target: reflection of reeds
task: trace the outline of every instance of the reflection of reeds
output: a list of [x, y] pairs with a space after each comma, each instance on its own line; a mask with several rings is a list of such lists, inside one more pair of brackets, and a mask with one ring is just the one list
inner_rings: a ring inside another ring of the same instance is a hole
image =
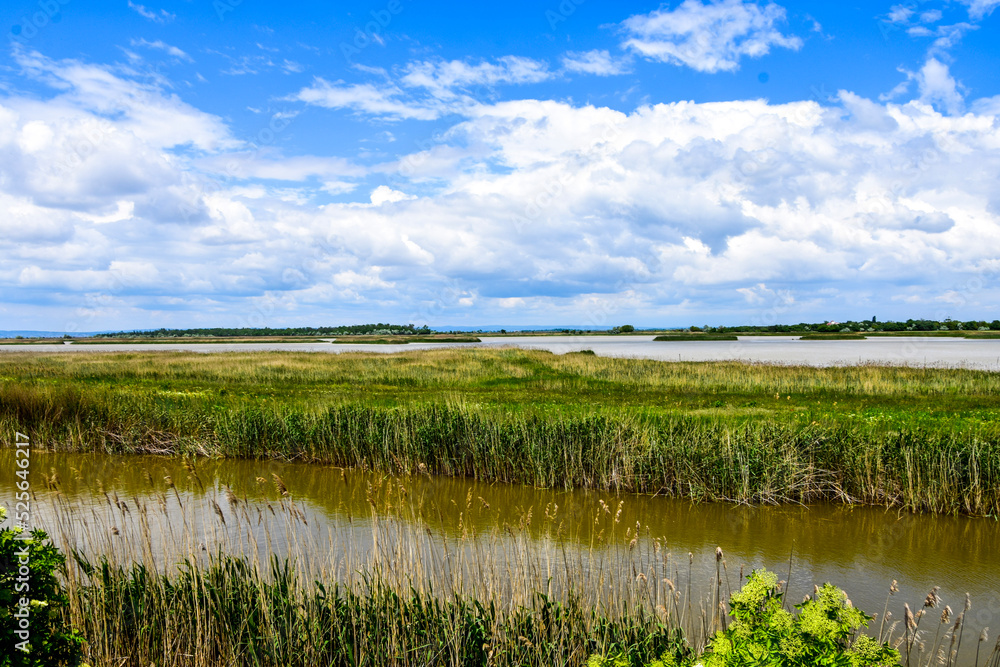
[[[46, 526], [71, 557], [65, 575], [74, 624], [88, 637], [88, 658], [93, 665], [148, 665], [481, 664], [512, 665], [583, 664], [589, 654], [625, 650], [641, 661], [677, 646], [684, 636], [696, 649], [726, 624], [726, 591], [743, 584], [730, 582], [722, 551], [716, 550], [714, 578], [695, 587], [708, 593], [700, 598], [691, 594], [693, 554], [675, 558], [645, 525], [624, 523], [623, 503], [611, 506], [599, 500], [587, 522], [594, 525], [589, 547], [570, 549], [562, 538], [565, 519], [555, 501], [536, 513], [529, 508], [513, 521], [471, 492], [453, 498], [456, 525], [446, 530], [422, 517], [439, 514], [435, 505], [414, 498], [407, 478], [372, 477], [363, 487], [367, 508], [333, 529], [310, 519], [311, 508], [296, 499], [280, 476], [267, 481], [270, 497], [248, 500], [189, 461], [190, 491], [143, 476], [149, 489], [122, 497], [114, 487], [70, 498], [55, 489], [36, 499]], [[881, 638], [895, 643], [917, 665], [931, 665], [937, 655], [947, 664], [958, 664], [962, 625], [945, 615], [932, 644], [912, 613], [899, 634], [891, 622]], [[941, 604], [937, 588], [928, 595], [919, 614]], [[986, 652], [979, 640], [975, 653]]]
[[[95, 665], [146, 665], [487, 664], [505, 665], [583, 664], [591, 653], [625, 648], [640, 660], [680, 645], [682, 624], [700, 627], [713, 600], [693, 600], [699, 618], [683, 618], [684, 601], [674, 582], [679, 574], [659, 540], [640, 539], [641, 525], [623, 527], [616, 516], [598, 511], [597, 522], [607, 530], [590, 550], [567, 551], [555, 542], [562, 522], [555, 505], [540, 516], [524, 515], [516, 525], [505, 521], [490, 528], [471, 521], [448, 537], [419, 520], [430, 507], [410, 505], [404, 481], [384, 479], [369, 485], [370, 512], [342, 528], [319, 530], [282, 484], [275, 500], [247, 501], [226, 486], [202, 495], [176, 492], [174, 497], [150, 488], [150, 498], [116, 499], [110, 494], [101, 505], [52, 494], [54, 514], [48, 519], [57, 542], [72, 555], [65, 574], [74, 623], [87, 637], [88, 659]], [[459, 513], [490, 513], [489, 506], [469, 493]], [[705, 636], [689, 634], [699, 644]]]
[[824, 499], [898, 506], [920, 511], [993, 515], [1000, 513], [1000, 424], [993, 416], [1000, 394], [1000, 376], [975, 371], [872, 366], [822, 369], [724, 363], [698, 364], [619, 359], [518, 350], [448, 350], [390, 355], [227, 354], [82, 354], [41, 356], [11, 352], [0, 358], [0, 375], [12, 379], [0, 385], [0, 429], [27, 432], [36, 444], [65, 450], [166, 453], [308, 460], [394, 473], [421, 472], [560, 488], [577, 487], [658, 493], [698, 499], [772, 503]]

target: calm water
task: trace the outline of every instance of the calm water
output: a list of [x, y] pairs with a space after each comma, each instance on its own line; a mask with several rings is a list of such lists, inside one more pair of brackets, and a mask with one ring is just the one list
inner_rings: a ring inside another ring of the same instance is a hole
[[492, 337], [484, 336], [479, 344], [439, 344], [375, 345], [316, 343], [182, 344], [65, 345], [61, 344], [24, 346], [1, 345], [0, 352], [35, 351], [42, 352], [182, 350], [204, 353], [239, 351], [301, 351], [334, 353], [357, 351], [386, 353], [444, 347], [486, 347], [509, 346], [549, 350], [558, 354], [588, 349], [601, 356], [693, 361], [739, 360], [758, 362], [813, 365], [836, 365], [874, 363], [901, 365], [962, 367], [1000, 370], [1000, 340], [970, 340], [954, 338], [877, 338], [854, 341], [804, 341], [791, 337], [740, 337], [739, 341], [669, 342], [653, 342], [653, 336], [596, 336]]
[[[740, 572], [763, 565], [787, 577], [791, 560], [790, 597], [798, 602], [816, 583], [831, 582], [845, 588], [855, 604], [870, 613], [881, 613], [891, 581], [898, 580], [900, 589], [890, 607], [900, 617], [904, 601], [916, 609], [933, 586], [939, 586], [944, 603], [960, 609], [967, 591], [974, 601], [968, 627], [1000, 629], [1000, 526], [994, 520], [907, 514], [877, 508], [828, 505], [765, 507], [701, 504], [666, 498], [482, 484], [473, 481], [422, 476], [399, 479], [315, 465], [260, 461], [199, 461], [196, 479], [174, 458], [36, 452], [31, 459], [35, 525], [58, 535], [57, 522], [72, 527], [60, 538], [80, 545], [109, 539], [110, 531], [142, 516], [154, 535], [149, 548], [169, 560], [166, 534], [181, 530], [180, 505], [201, 507], [194, 531], [198, 547], [210, 547], [227, 530], [243, 530], [254, 547], [281, 554], [291, 545], [328, 551], [365, 549], [370, 546], [372, 512], [400, 522], [420, 522], [417, 532], [431, 543], [444, 543], [468, 530], [484, 536], [520, 524], [539, 551], [573, 561], [607, 546], [609, 531], [617, 530], [619, 549], [638, 522], [643, 542], [656, 539], [686, 567], [689, 551], [693, 556], [691, 582], [708, 584], [715, 572], [715, 547], [722, 546], [734, 589]], [[271, 474], [280, 476], [307, 521], [297, 528], [275, 527], [281, 515], [280, 505]], [[234, 510], [226, 501], [226, 485], [247, 502], [252, 520], [235, 529]], [[10, 507], [14, 489], [12, 475], [0, 475], [0, 502]], [[11, 450], [0, 450], [0, 469], [13, 470]], [[216, 521], [212, 503], [216, 502], [229, 522]], [[46, 478], [58, 480], [58, 493], [46, 489]], [[337, 537], [313, 539], [327, 530]], [[169, 475], [177, 490], [163, 481]], [[612, 521], [620, 507], [620, 522]]]

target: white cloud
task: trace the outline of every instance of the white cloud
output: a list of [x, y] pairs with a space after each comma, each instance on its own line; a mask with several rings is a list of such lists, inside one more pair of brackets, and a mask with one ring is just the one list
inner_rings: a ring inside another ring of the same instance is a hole
[[114, 125], [160, 148], [191, 145], [204, 151], [238, 144], [222, 120], [188, 105], [175, 95], [165, 92], [159, 85], [132, 80], [113, 68], [86, 64], [75, 60], [52, 60], [36, 52], [25, 52], [19, 49], [15, 53], [15, 59], [29, 77], [60, 92], [55, 98], [31, 110], [41, 117], [59, 117], [63, 110], [81, 110], [103, 117], [123, 118]]
[[152, 49], [160, 50], [165, 52], [171, 56], [189, 62], [194, 62], [192, 58], [185, 52], [179, 48], [168, 44], [160, 40], [150, 42], [144, 39], [131, 39], [131, 46], [140, 46]]
[[[526, 99], [491, 104], [426, 106], [437, 117], [450, 107], [464, 115], [445, 122], [435, 147], [390, 157], [286, 156], [275, 150], [242, 151], [223, 122], [119, 71], [32, 55], [21, 57], [34, 82], [53, 86], [47, 99], [0, 91], [0, 307], [22, 313], [26, 307], [70, 314], [82, 331], [117, 326], [177, 326], [195, 322], [255, 326], [328, 320], [334, 303], [338, 321], [397, 313], [408, 321], [442, 323], [461, 316], [483, 323], [500, 311], [507, 320], [583, 323], [611, 310], [666, 321], [677, 312], [745, 320], [777, 303], [792, 310], [856, 302], [874, 291], [904, 308], [917, 297], [927, 304], [973, 276], [996, 276], [1000, 246], [1000, 139], [996, 131], [1000, 110], [997, 99], [970, 101], [966, 115], [944, 112], [966, 107], [946, 66], [933, 58], [913, 77], [923, 99], [905, 103], [879, 103], [842, 90], [830, 106], [808, 101], [775, 105], [762, 100], [644, 106], [626, 113], [611, 108]], [[968, 298], [967, 310], [986, 313], [1000, 298], [990, 286]], [[179, 129], [162, 127], [165, 117], [198, 139], [194, 150], [176, 151]], [[407, 91], [385, 85], [402, 105]], [[374, 179], [390, 170], [394, 178], [383, 186]]]
[[897, 23], [906, 23], [914, 14], [914, 10], [906, 5], [896, 5], [891, 8], [887, 18], [890, 22]]
[[648, 14], [632, 16], [621, 24], [629, 36], [622, 45], [648, 58], [667, 63], [687, 66], [702, 72], [736, 71], [743, 57], [757, 58], [768, 54], [772, 46], [797, 50], [802, 46], [801, 38], [782, 34], [776, 26], [785, 21], [786, 9], [772, 2], [765, 5], [743, 0], [711, 0], [705, 5], [699, 0], [686, 0], [673, 11], [661, 8]]
[[457, 90], [466, 90], [479, 86], [495, 86], [503, 84], [522, 84], [537, 83], [549, 79], [552, 75], [545, 63], [529, 58], [514, 56], [497, 58], [496, 62], [481, 62], [477, 64], [471, 64], [464, 61], [428, 61], [414, 62], [407, 65], [405, 74], [400, 80], [402, 85], [412, 88], [424, 88], [437, 97], [447, 99], [455, 97]]
[[291, 98], [310, 104], [335, 109], [349, 109], [367, 114], [399, 119], [434, 120], [442, 114], [442, 109], [437, 105], [425, 106], [417, 105], [407, 100], [403, 91], [394, 86], [378, 86], [371, 84], [346, 84], [341, 81], [331, 83], [321, 78], [316, 78], [311, 86], [303, 88]]
[[390, 188], [384, 185], [380, 185], [371, 193], [370, 198], [372, 205], [376, 206], [380, 206], [385, 203], [394, 203], [414, 199], [416, 198], [399, 191]]
[[134, 217], [135, 203], [134, 201], [121, 200], [115, 203], [116, 209], [106, 215], [96, 215], [85, 213], [80, 213], [81, 217], [94, 223], [99, 224], [107, 224], [129, 220]]
[[795, 302], [794, 297], [791, 292], [784, 290], [779, 293], [768, 288], [764, 282], [751, 287], [738, 288], [736, 292], [742, 295], [748, 304], [756, 306], [765, 305], [772, 305], [779, 304], [784, 307], [789, 308], [793, 306]]
[[1000, 0], [958, 0], [963, 4], [968, 6], [969, 16], [974, 20], [980, 20], [991, 14], [998, 7], [1000, 7]]
[[978, 26], [967, 23], [960, 23], [952, 25], [940, 26], [932, 33], [928, 36], [933, 35], [937, 37], [931, 47], [930, 53], [943, 53], [958, 45], [966, 33], [978, 29]]
[[312, 156], [308, 155], [285, 157], [258, 149], [240, 153], [221, 153], [198, 161], [198, 166], [206, 171], [221, 175], [226, 178], [247, 179], [263, 179], [293, 181], [302, 181], [312, 177], [329, 180], [336, 178], [361, 176], [365, 173], [365, 169], [344, 158]]
[[382, 83], [346, 83], [342, 81], [331, 82], [318, 78], [289, 99], [333, 109], [349, 109], [356, 112], [396, 120], [412, 119], [423, 120], [434, 120], [446, 114], [464, 112], [478, 103], [476, 98], [484, 96], [482, 88], [506, 84], [515, 85], [541, 82], [554, 76], [545, 63], [528, 58], [505, 56], [493, 62], [468, 63], [464, 61], [421, 61], [408, 63], [397, 83], [393, 83], [388, 73], [381, 69], [355, 65], [355, 69], [387, 80]]
[[628, 59], [614, 59], [607, 50], [592, 50], [585, 52], [567, 52], [562, 59], [563, 68], [568, 72], [572, 72], [605, 76], [617, 75], [625, 73], [629, 70]]
[[128, 0], [128, 7], [146, 19], [159, 23], [165, 23], [173, 20], [177, 16], [162, 9], [158, 11], [148, 8], [140, 4], [136, 4]]
[[947, 65], [934, 58], [929, 58], [916, 76], [922, 101], [940, 106], [950, 114], [960, 114], [964, 108], [964, 96], [960, 91], [960, 86], [951, 75]]

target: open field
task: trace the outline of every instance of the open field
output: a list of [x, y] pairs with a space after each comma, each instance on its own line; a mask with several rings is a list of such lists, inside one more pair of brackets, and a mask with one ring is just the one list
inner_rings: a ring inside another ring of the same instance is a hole
[[187, 453], [226, 457], [298, 459], [398, 473], [419, 471], [544, 487], [583, 487], [675, 495], [700, 500], [781, 503], [824, 499], [896, 506], [912, 510], [997, 516], [1000, 510], [1000, 375], [980, 371], [886, 367], [805, 368], [725, 363], [672, 363], [519, 350], [447, 350], [382, 355], [357, 353], [330, 356], [289, 353], [190, 354], [186, 353], [8, 354], [0, 360], [0, 426], [28, 434], [37, 445], [77, 451]]

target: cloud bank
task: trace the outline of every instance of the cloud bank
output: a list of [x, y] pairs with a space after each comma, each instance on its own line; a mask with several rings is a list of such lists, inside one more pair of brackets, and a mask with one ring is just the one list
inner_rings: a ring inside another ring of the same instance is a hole
[[[917, 92], [912, 101], [870, 100], [844, 90], [830, 103], [753, 100], [642, 105], [626, 110], [536, 98], [493, 101], [477, 92], [481, 87], [527, 85], [570, 74], [607, 76], [627, 70], [628, 62], [603, 50], [565, 53], [558, 71], [541, 61], [513, 56], [479, 61], [421, 59], [358, 84], [317, 78], [288, 97], [303, 108], [338, 109], [378, 123], [435, 122], [441, 127], [434, 141], [385, 156], [285, 155], [236, 138], [226, 120], [181, 101], [165, 82], [130, 70], [18, 51], [15, 56], [26, 77], [49, 92], [45, 96], [0, 92], [0, 313], [25, 323], [75, 330], [143, 326], [316, 324], [393, 317], [421, 324], [505, 321], [607, 325], [626, 321], [666, 324], [758, 322], [875, 308], [879, 316], [996, 316], [1000, 262], [1000, 103], [995, 99], [969, 100], [944, 61], [930, 56], [919, 71], [906, 73]], [[687, 1], [672, 12], [661, 10], [625, 22], [647, 45], [628, 47], [643, 55], [708, 71], [724, 71], [772, 46], [796, 48], [795, 41], [774, 31], [785, 15], [776, 6]], [[265, 119], [272, 134], [298, 122], [294, 110]], [[739, 19], [729, 31], [712, 28], [723, 4]], [[165, 43], [137, 44], [172, 53]], [[696, 37], [707, 29], [715, 41]]]

